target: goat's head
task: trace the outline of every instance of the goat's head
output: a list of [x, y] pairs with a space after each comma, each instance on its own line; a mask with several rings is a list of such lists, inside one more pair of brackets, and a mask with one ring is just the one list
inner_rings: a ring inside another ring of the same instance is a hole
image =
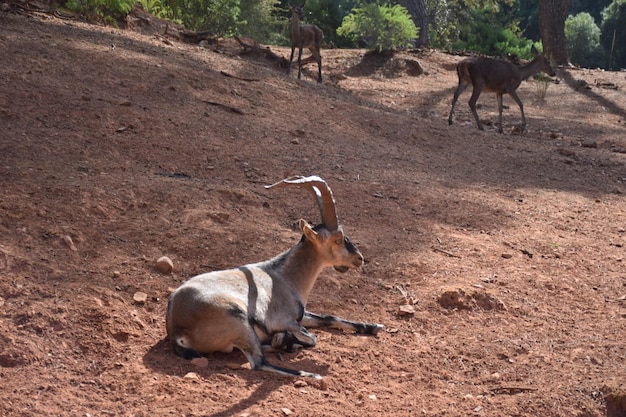
[[359, 250], [352, 244], [339, 225], [336, 214], [335, 203], [330, 187], [323, 179], [317, 176], [302, 177], [295, 176], [265, 187], [268, 189], [289, 186], [297, 186], [307, 189], [315, 198], [320, 209], [322, 224], [312, 227], [304, 220], [299, 220], [299, 225], [305, 239], [311, 244], [316, 245], [320, 251], [325, 253], [328, 265], [333, 267], [340, 272], [345, 272], [351, 268], [359, 268], [363, 263], [363, 257]]

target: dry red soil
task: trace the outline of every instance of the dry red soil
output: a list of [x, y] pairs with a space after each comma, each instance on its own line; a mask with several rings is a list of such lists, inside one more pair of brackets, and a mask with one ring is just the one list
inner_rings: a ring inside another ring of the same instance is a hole
[[[519, 135], [520, 112], [506, 96], [505, 135], [496, 133], [496, 97], [484, 92], [479, 111], [488, 128], [477, 130], [468, 108], [469, 91], [461, 97], [452, 127], [447, 121], [459, 57], [435, 51], [403, 53], [392, 59], [367, 59], [361, 50], [323, 50], [325, 83], [315, 84], [315, 66], [307, 65], [302, 81], [255, 54], [240, 55], [237, 48], [207, 49], [148, 33], [93, 26], [47, 14], [19, 14], [3, 6], [0, 19], [0, 416], [514, 416], [613, 417], [626, 415], [622, 394], [626, 387], [626, 73], [559, 68], [556, 84], [527, 80], [519, 89], [528, 117], [528, 130]], [[314, 329], [319, 345], [296, 354], [268, 355], [271, 362], [324, 375], [322, 382], [252, 371], [241, 353], [210, 355], [207, 367], [175, 357], [165, 339], [165, 308], [170, 291], [195, 274], [266, 259], [289, 248], [301, 238], [293, 226], [300, 217], [318, 223], [319, 211], [304, 189], [265, 190], [263, 186], [290, 176], [314, 174], [324, 177], [334, 191], [340, 223], [367, 260], [362, 268], [342, 275], [330, 269], [322, 272], [309, 300], [309, 310], [386, 325], [377, 337]], [[154, 264], [161, 255], [173, 259], [174, 273], [160, 274]], [[286, 48], [270, 48], [286, 58]]]

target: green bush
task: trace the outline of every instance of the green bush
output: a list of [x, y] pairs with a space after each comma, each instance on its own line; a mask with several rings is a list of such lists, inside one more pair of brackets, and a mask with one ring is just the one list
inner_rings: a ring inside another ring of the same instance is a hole
[[534, 45], [537, 49], [542, 50], [540, 44], [535, 44], [529, 39], [522, 36], [521, 31], [518, 27], [516, 22], [509, 22], [507, 25], [503, 24], [501, 19], [489, 8], [470, 10], [465, 24], [459, 32], [459, 38], [452, 45], [453, 49], [457, 49], [478, 52], [486, 55], [497, 56], [515, 55], [520, 58], [525, 59], [532, 59], [531, 47]]
[[67, 9], [80, 14], [91, 20], [103, 20], [112, 23], [122, 20], [133, 8], [136, 0], [69, 0], [64, 4]]
[[366, 47], [382, 52], [410, 47], [418, 35], [418, 30], [411, 18], [406, 8], [399, 5], [390, 6], [371, 3], [354, 9], [343, 20], [342, 24], [337, 30], [338, 35], [347, 37], [356, 42], [363, 42]]
[[596, 25], [592, 16], [589, 13], [583, 12], [573, 16], [569, 16], [565, 23], [565, 31], [568, 55], [572, 63], [585, 67], [596, 67], [601, 66], [603, 51], [600, 45], [600, 28]]
[[610, 55], [608, 68], [613, 69], [626, 68], [626, 0], [614, 0], [610, 5], [603, 10], [602, 14], [603, 18], [601, 26], [601, 42], [606, 52]]
[[237, 27], [240, 23], [239, 19], [240, 11], [240, 4], [239, 0], [167, 0], [175, 15], [187, 29], [195, 31], [208, 31], [217, 36], [228, 36], [237, 32]]

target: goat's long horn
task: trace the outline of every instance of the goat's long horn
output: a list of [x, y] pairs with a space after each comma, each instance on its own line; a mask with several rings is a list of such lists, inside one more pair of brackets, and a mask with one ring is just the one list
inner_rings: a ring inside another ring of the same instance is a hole
[[271, 185], [265, 186], [266, 189], [276, 188], [291, 185], [296, 185], [308, 189], [315, 197], [320, 209], [322, 222], [328, 230], [335, 231], [338, 227], [338, 222], [335, 207], [335, 202], [330, 188], [326, 182], [321, 177], [317, 176], [301, 177], [303, 176], [293, 176]]

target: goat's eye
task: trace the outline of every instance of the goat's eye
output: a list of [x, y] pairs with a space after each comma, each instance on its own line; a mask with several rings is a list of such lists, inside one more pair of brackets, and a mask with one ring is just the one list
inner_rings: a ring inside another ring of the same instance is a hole
[[334, 242], [338, 245], [342, 245], [344, 240], [345, 239], [339, 238]]

